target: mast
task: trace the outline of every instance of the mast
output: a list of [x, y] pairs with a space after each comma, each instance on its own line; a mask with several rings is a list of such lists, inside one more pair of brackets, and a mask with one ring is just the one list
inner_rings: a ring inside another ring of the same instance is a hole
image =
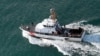
[[50, 20], [51, 18], [54, 22], [56, 20], [56, 16], [54, 8], [51, 8], [50, 11]]

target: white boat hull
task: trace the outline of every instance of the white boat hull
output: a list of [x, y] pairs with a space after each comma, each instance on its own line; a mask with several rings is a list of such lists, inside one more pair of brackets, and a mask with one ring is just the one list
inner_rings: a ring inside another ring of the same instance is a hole
[[23, 36], [27, 38], [27, 36], [29, 36], [41, 39], [47, 39], [54, 40], [58, 40], [65, 41], [63, 40], [72, 41], [77, 41], [75, 42], [79, 41], [82, 41], [83, 36], [84, 38], [85, 32], [83, 32], [82, 36], [80, 38], [70, 37], [65, 37], [52, 35], [47, 35], [36, 33], [30, 33], [29, 31], [25, 30], [20, 27], [20, 28], [22, 31]]

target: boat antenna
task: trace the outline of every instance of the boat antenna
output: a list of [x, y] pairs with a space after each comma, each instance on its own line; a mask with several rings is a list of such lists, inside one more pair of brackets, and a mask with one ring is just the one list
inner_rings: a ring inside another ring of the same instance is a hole
[[57, 19], [56, 18], [55, 10], [56, 9], [52, 8], [50, 10], [50, 18], [53, 20]]

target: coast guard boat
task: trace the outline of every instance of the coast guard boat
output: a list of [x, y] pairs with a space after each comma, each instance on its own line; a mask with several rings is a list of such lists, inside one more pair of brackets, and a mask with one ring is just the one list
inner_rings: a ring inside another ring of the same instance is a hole
[[[65, 26], [61, 26], [58, 22], [56, 18], [56, 16], [54, 10], [55, 9], [50, 9], [50, 14], [49, 18], [45, 19], [41, 22], [35, 25], [32, 23], [30, 24], [32, 25], [22, 25], [19, 27], [22, 31], [23, 35], [24, 33], [27, 34], [29, 36], [34, 37], [32, 38], [44, 39], [57, 40], [61, 40], [76, 41], [82, 41], [83, 36], [84, 38], [85, 33], [84, 29], [80, 27], [74, 28], [68, 28]], [[25, 35], [24, 37], [26, 37]], [[28, 33], [25, 33], [26, 32]]]

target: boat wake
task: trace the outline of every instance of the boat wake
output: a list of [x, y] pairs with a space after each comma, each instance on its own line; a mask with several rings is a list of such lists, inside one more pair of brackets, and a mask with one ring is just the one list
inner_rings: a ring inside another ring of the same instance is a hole
[[76, 23], [76, 22], [66, 25], [66, 27], [74, 27], [72, 26], [77, 27], [81, 27], [85, 29], [88, 33], [88, 35], [87, 35], [82, 39], [86, 40], [84, 41], [89, 43], [74, 42], [66, 41], [55, 40], [41, 39], [34, 38], [30, 36], [28, 36], [24, 31], [23, 36], [27, 36], [24, 38], [27, 38], [31, 44], [33, 44], [41, 46], [48, 46], [52, 45], [57, 48], [59, 52], [63, 53], [63, 55], [74, 56], [74, 55], [87, 56], [100, 56], [100, 47], [99, 49], [100, 45], [100, 27], [91, 25], [89, 24], [85, 24], [83, 23], [87, 21], [84, 20], [79, 22]]

